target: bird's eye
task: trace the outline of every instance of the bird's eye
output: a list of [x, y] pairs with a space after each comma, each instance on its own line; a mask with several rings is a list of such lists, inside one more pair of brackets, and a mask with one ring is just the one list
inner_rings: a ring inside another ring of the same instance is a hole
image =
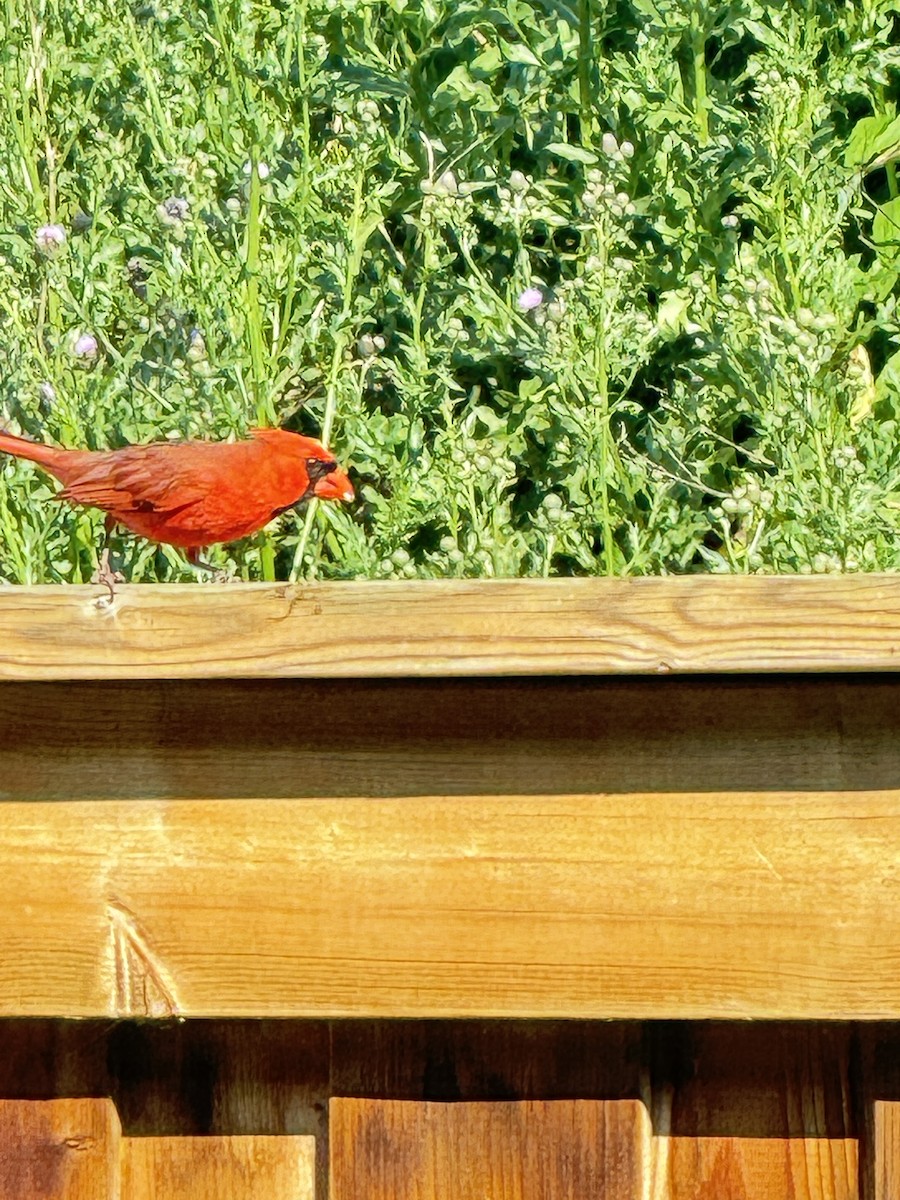
[[332, 460], [324, 460], [316, 458], [308, 458], [306, 464], [308, 477], [311, 484], [314, 484], [337, 469], [337, 463]]

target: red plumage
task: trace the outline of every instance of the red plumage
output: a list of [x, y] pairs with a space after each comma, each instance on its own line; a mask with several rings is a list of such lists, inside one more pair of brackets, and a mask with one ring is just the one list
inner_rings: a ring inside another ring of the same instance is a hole
[[307, 497], [352, 500], [354, 494], [349, 479], [320, 441], [281, 429], [258, 429], [246, 440], [228, 443], [194, 441], [153, 443], [106, 451], [60, 449], [0, 432], [0, 451], [37, 463], [64, 485], [57, 498], [101, 509], [113, 521], [146, 538], [184, 548], [195, 563], [200, 547], [237, 540], [260, 530], [276, 516]]

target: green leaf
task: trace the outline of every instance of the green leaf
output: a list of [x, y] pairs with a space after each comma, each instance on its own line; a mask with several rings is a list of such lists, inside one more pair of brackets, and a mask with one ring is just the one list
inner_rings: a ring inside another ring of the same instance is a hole
[[545, 150], [563, 159], [588, 165], [596, 164], [599, 160], [598, 155], [581, 147], [559, 142], [551, 142], [544, 147]]
[[875, 382], [876, 397], [878, 401], [888, 399], [892, 401], [895, 409], [900, 408], [900, 350], [889, 358], [883, 367]]
[[888, 250], [892, 257], [900, 246], [900, 195], [880, 206], [873, 221], [872, 238], [880, 250]]
[[893, 117], [889, 114], [881, 114], [863, 118], [855, 124], [843, 158], [846, 166], [868, 163], [900, 141], [900, 116]]
[[687, 314], [692, 294], [685, 288], [665, 293], [661, 297], [657, 312], [657, 322], [660, 329], [672, 334], [677, 334], [683, 331], [687, 318]]

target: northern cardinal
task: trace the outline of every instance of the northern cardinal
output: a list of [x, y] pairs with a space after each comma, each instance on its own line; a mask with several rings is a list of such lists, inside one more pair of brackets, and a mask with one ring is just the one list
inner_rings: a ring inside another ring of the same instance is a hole
[[[0, 431], [0, 451], [35, 462], [65, 485], [57, 497], [106, 511], [108, 534], [117, 523], [148, 539], [181, 547], [191, 565], [205, 567], [198, 556], [202, 546], [235, 541], [256, 532], [278, 515], [309, 497], [350, 501], [355, 494], [348, 478], [319, 440], [280, 429], [256, 429], [249, 439], [232, 443], [194, 441], [150, 443], [108, 451], [63, 450]], [[114, 590], [105, 547], [98, 579]]]

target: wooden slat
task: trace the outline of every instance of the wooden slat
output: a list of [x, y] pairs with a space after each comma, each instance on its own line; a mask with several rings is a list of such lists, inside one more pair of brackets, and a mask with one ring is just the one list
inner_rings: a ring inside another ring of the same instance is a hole
[[859, 1195], [856, 1141], [797, 1136], [763, 1139], [728, 1137], [701, 1139], [673, 1139], [668, 1153], [669, 1177], [668, 1200], [785, 1200], [857, 1200]]
[[871, 1149], [874, 1183], [874, 1200], [895, 1200], [900, 1194], [900, 1100], [883, 1101], [875, 1100], [873, 1104], [871, 1131], [874, 1143]]
[[898, 1018], [900, 1005], [894, 965], [900, 952], [900, 932], [892, 916], [900, 907], [900, 792], [826, 794], [790, 793], [264, 801], [3, 804], [0, 812], [0, 1012], [8, 1015], [443, 1016]]
[[656, 1050], [666, 1060], [651, 1102], [657, 1159], [664, 1162], [668, 1188], [666, 1200], [785, 1200], [857, 1200], [859, 1193], [859, 1157], [847, 1028], [828, 1026], [753, 1027], [739, 1032], [729, 1025], [666, 1027], [658, 1033]]
[[536, 794], [630, 792], [881, 789], [900, 781], [900, 675], [888, 676], [794, 676], [784, 679], [737, 676], [656, 679], [232, 680], [0, 684], [0, 800]]
[[341, 583], [215, 586], [122, 586], [110, 607], [97, 587], [0, 588], [0, 679], [37, 679], [425, 675], [595, 674], [733, 671], [896, 671], [900, 663], [900, 577], [860, 575], [835, 577], [693, 577], [628, 580], [578, 579], [471, 582]]
[[642, 1028], [637, 1022], [465, 1020], [196, 1020], [168, 1022], [111, 1022], [105, 1019], [73, 1021], [27, 1018], [0, 1021], [0, 1095], [20, 1098], [60, 1094], [111, 1095], [128, 1136], [203, 1134], [309, 1134], [324, 1142], [327, 1130], [326, 1106], [329, 1094], [407, 1099], [468, 1100], [535, 1098], [637, 1098], [642, 1060]]
[[[813, 1186], [852, 1196], [857, 1116], [867, 1121], [871, 1107], [891, 1120], [891, 1103], [863, 1104], [869, 1095], [897, 1096], [900, 1028], [892, 1023], [653, 1022], [405, 1021], [231, 1021], [147, 1022], [0, 1020], [0, 1095], [110, 1094], [130, 1136], [316, 1133], [322, 1197], [327, 1194], [327, 1096], [460, 1100], [636, 1097], [640, 1075], [654, 1127], [649, 1179], [635, 1197], [669, 1200], [671, 1186], [706, 1200], [768, 1200], [764, 1184], [782, 1172], [777, 1198], [808, 1195]], [[869, 1200], [892, 1200], [898, 1191], [893, 1173], [861, 1193]], [[695, 1191], [685, 1191], [691, 1163], [701, 1172]], [[860, 1129], [860, 1151], [873, 1151]]]
[[[451, 1101], [530, 1098], [555, 1099], [583, 1098], [626, 1099], [639, 1097], [643, 1070], [642, 1029], [637, 1022], [466, 1020], [375, 1020], [332, 1021], [329, 1042], [332, 1094], [340, 1096]], [[0, 1036], [0, 1063], [4, 1044]]]
[[110, 1101], [102, 1099], [57, 1099], [46, 1101], [0, 1100], [0, 1196], [5, 1200], [118, 1200], [120, 1133], [118, 1117]]
[[330, 1104], [330, 1200], [483, 1200], [487, 1197], [501, 1197], [505, 1200], [542, 1200], [553, 1195], [573, 1200], [632, 1200], [641, 1194], [649, 1143], [649, 1126], [640, 1101], [543, 1101], [443, 1104], [428, 1102], [337, 1099]]
[[290, 1200], [314, 1200], [314, 1180], [315, 1143], [312, 1137], [243, 1136], [239, 1137], [155, 1137], [122, 1139], [122, 1200]]

